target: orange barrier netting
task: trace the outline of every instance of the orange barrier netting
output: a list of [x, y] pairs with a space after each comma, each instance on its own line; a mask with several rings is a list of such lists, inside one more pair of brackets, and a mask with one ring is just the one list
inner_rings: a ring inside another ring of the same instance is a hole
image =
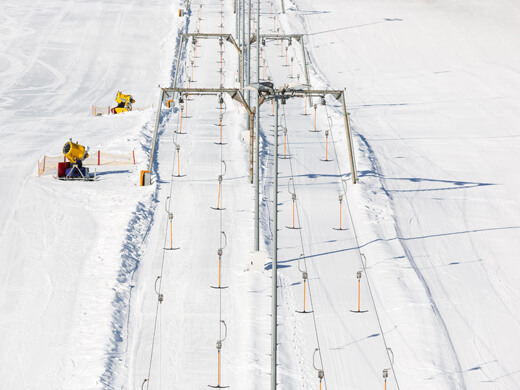
[[[99, 107], [93, 105], [92, 108], [92, 116], [112, 115], [111, 114], [111, 106]], [[133, 106], [132, 111], [143, 111], [148, 109], [153, 108], [153, 104], [152, 104], [141, 107], [134, 107]]]

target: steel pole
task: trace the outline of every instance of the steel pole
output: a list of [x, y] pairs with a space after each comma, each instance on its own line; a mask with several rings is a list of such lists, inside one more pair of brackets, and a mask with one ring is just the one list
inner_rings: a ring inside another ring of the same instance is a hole
[[272, 266], [272, 327], [271, 360], [271, 390], [276, 390], [277, 368], [277, 229], [278, 223], [277, 219], [278, 179], [278, 100], [276, 96], [274, 97], [275, 111], [274, 144], [274, 162], [273, 175], [274, 179], [273, 192], [273, 243]]
[[[260, 163], [259, 156], [260, 156], [259, 149], [259, 142], [260, 136], [259, 132], [260, 126], [259, 127], [260, 115], [260, 95], [258, 92], [256, 103], [256, 124], [255, 155], [255, 163], [256, 161], [255, 170], [255, 206], [254, 213], [255, 211], [254, 234], [254, 250], [259, 252], [259, 199], [260, 195], [259, 182]], [[258, 0], [257, 3], [257, 68], [256, 73], [258, 84], [260, 81], [260, 0]]]
[[238, 77], [242, 77], [240, 75], [241, 62], [240, 43], [240, 1], [242, 0], [235, 0], [235, 13], [236, 19], [235, 17], [236, 29], [236, 35], [235, 35], [238, 45], [239, 50], [238, 57], [238, 67], [237, 65], [238, 71]]
[[157, 137], [158, 129], [160, 122], [162, 103], [164, 99], [164, 91], [161, 87], [160, 91], [160, 95], [157, 110], [152, 143], [151, 148], [148, 170], [151, 174], [156, 145], [157, 141]]
[[[252, 3], [251, 5], [251, 0], [248, 0], [248, 25], [247, 48], [247, 78], [246, 85], [250, 85], [251, 63], [251, 43], [250, 45], [251, 39], [251, 15], [252, 11], [251, 9]], [[249, 106], [251, 106], [250, 96], [250, 92], [251, 91], [247, 90], [247, 101]], [[248, 124], [248, 128], [246, 129], [250, 130], [249, 121]]]
[[348, 151], [349, 155], [349, 159], [351, 171], [351, 175], [353, 184], [355, 184], [358, 182], [356, 168], [355, 164], [354, 151], [351, 132], [350, 129], [348, 115], [346, 108], [345, 97], [344, 91], [341, 96], [341, 100], [342, 102], [345, 125], [347, 140]]
[[245, 71], [244, 73], [246, 56], [244, 54], [246, 46], [245, 45], [245, 0], [241, 0], [242, 2], [241, 7], [242, 5], [241, 14], [241, 35], [242, 47], [241, 45], [242, 53], [242, 73], [241, 77], [242, 93], [244, 95], [245, 90], [243, 89], [245, 84]]

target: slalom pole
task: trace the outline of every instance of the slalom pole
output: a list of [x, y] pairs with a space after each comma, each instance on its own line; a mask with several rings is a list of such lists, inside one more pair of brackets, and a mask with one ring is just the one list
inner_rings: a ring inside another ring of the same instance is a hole
[[338, 197], [339, 199], [339, 205], [340, 203], [339, 212], [339, 228], [334, 228], [332, 229], [337, 230], [341, 231], [344, 230], [348, 230], [348, 228], [343, 228], [342, 225], [342, 205], [343, 195], [340, 194]]
[[317, 106], [315, 103], [314, 108], [314, 131], [317, 131]]
[[180, 120], [180, 126], [178, 134], [182, 134], [182, 121], [184, 113], [184, 106], [182, 98], [180, 100], [180, 107], [181, 111]]
[[362, 271], [357, 271], [357, 275], [358, 287], [358, 307], [357, 311], [353, 310], [350, 310], [351, 312], [356, 313], [364, 313], [368, 311], [369, 310], [363, 310], [363, 312], [360, 308], [360, 282], [362, 275]]
[[328, 161], [328, 137], [329, 133], [328, 129], [325, 133], [326, 137], [326, 159], [324, 160]]
[[325, 131], [326, 141], [326, 154], [325, 159], [320, 159], [321, 161], [328, 162], [333, 161], [332, 159], [328, 159], [328, 146], [329, 130], [327, 130]]
[[302, 257], [305, 255], [301, 254], [300, 255], [298, 259], [298, 270], [302, 273], [303, 285], [303, 311], [298, 311], [298, 310], [295, 312], [302, 313], [311, 313], [314, 311], [307, 311], [306, 308], [306, 282], [308, 278], [308, 274], [307, 271], [303, 270], [300, 265]]
[[361, 272], [358, 271], [358, 311], [360, 311], [360, 286]]
[[219, 255], [219, 265], [218, 269], [219, 267], [218, 274], [218, 286], [220, 289], [221, 285], [221, 255]]
[[340, 229], [342, 229], [342, 196], [341, 194], [339, 198], [340, 206], [340, 216], [339, 214], [340, 220]]
[[225, 331], [225, 333], [224, 338], [217, 340], [216, 346], [218, 355], [217, 358], [217, 384], [216, 386], [212, 385], [208, 385], [208, 387], [221, 389], [223, 388], [227, 388], [230, 386], [221, 386], [220, 384], [221, 368], [221, 351], [223, 343], [227, 337], [227, 326], [224, 320], [219, 321], [224, 325]]
[[[219, 185], [218, 190], [217, 207], [211, 207], [212, 209], [217, 210], [225, 210], [225, 208], [221, 208], [220, 206], [220, 202], [222, 190], [222, 185], [221, 185], [223, 178], [224, 174], [225, 176], [225, 171], [224, 173], [218, 176], [218, 181]], [[225, 163], [224, 161], [224, 165], [225, 167]]]
[[[291, 195], [292, 201], [292, 228], [291, 226], [287, 226], [288, 229], [292, 229], [297, 230], [301, 229], [301, 227], [295, 227], [295, 208], [296, 194], [294, 190], [294, 182], [292, 177], [291, 177], [288, 182], [288, 191]], [[293, 183], [293, 191], [291, 191], [291, 183]]]
[[294, 192], [292, 195], [292, 213], [293, 229], [295, 228], [295, 205], [296, 195]]
[[218, 181], [219, 182], [218, 189], [218, 196], [217, 205], [217, 209], [219, 209], [220, 202], [221, 186], [222, 177], [220, 174]]
[[219, 126], [220, 130], [219, 143], [222, 144], [222, 115], [220, 112], [219, 117]]
[[177, 159], [178, 175], [176, 176], [180, 176], [180, 145], [176, 145], [177, 155]]
[[322, 381], [324, 377], [324, 373], [323, 368], [317, 368], [315, 364], [315, 356], [317, 351], [318, 353], [319, 349], [320, 348], [316, 348], [313, 355], [313, 366], [318, 372], [319, 383], [320, 385], [320, 390], [321, 390], [322, 386]]
[[226, 233], [222, 231], [221, 233], [224, 237], [225, 241], [225, 245], [224, 245], [220, 248], [217, 250], [218, 260], [218, 282], [217, 286], [210, 286], [211, 288], [218, 289], [225, 289], [229, 287], [227, 286], [223, 286], [221, 285], [222, 273], [222, 260], [223, 250], [227, 245], [227, 238]]
[[163, 248], [166, 250], [176, 250], [181, 248], [174, 248], [173, 245], [173, 226], [172, 228], [173, 213], [169, 211], [168, 210], [169, 207], [166, 205], [169, 204], [168, 200], [170, 199], [169, 195], [166, 199], [165, 205], [165, 209], [168, 214], [169, 223], [170, 227], [170, 248]]

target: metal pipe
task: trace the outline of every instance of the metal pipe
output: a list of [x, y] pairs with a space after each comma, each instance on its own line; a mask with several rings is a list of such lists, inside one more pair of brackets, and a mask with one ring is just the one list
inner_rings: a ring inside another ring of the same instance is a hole
[[241, 61], [240, 46], [240, 36], [239, 32], [240, 28], [240, 1], [242, 0], [235, 0], [235, 12], [236, 18], [235, 22], [236, 24], [236, 33], [235, 35], [238, 41], [239, 52], [238, 55], [238, 72], [239, 72], [238, 76], [240, 77], [240, 70], [241, 64], [240, 66]]
[[[254, 213], [255, 217], [254, 228], [254, 250], [259, 252], [259, 200], [260, 196], [259, 181], [260, 163], [259, 156], [260, 156], [259, 149], [259, 144], [260, 136], [259, 132], [260, 126], [259, 127], [260, 115], [260, 94], [257, 94], [256, 107], [256, 127], [255, 131], [256, 135], [255, 144], [255, 159], [256, 163], [255, 170], [255, 208]], [[257, 0], [257, 65], [256, 75], [258, 84], [260, 81], [260, 11], [260, 0]]]
[[[304, 44], [304, 40], [305, 39], [301, 38], [300, 42], [302, 49], [302, 56], [304, 67], [304, 71], [306, 80], [306, 84], [309, 86], [311, 85], [308, 70], [306, 56], [305, 48]], [[312, 96], [309, 96], [310, 107], [311, 106], [313, 106]]]
[[249, 169], [250, 179], [250, 183], [253, 183], [254, 163], [254, 122], [256, 110], [256, 107], [253, 107], [251, 116], [250, 114], [249, 117], [249, 123], [250, 140], [249, 155], [250, 153]]
[[182, 34], [181, 39], [178, 49], [178, 52], [176, 64], [175, 73], [173, 83], [173, 88], [175, 88], [177, 84], [177, 80], [179, 73], [180, 58], [181, 56], [183, 46], [185, 37]]
[[342, 102], [343, 110], [345, 125], [347, 140], [348, 149], [350, 165], [353, 185], [357, 183], [357, 176], [354, 157], [353, 150], [352, 139], [349, 125], [348, 114], [346, 110], [345, 98], [345, 94], [342, 92]]
[[244, 54], [246, 48], [245, 43], [245, 0], [242, 0], [241, 19], [242, 17], [241, 24], [241, 38], [242, 44], [241, 48], [242, 54], [242, 64], [241, 85], [242, 93], [244, 96], [244, 89], [245, 77], [244, 69], [246, 64], [245, 63], [245, 58], [246, 58]]
[[271, 352], [271, 390], [276, 390], [277, 368], [277, 232], [278, 222], [277, 218], [278, 183], [278, 100], [276, 96], [274, 97], [275, 111], [274, 144], [274, 162], [273, 175], [274, 179], [273, 192], [273, 232], [272, 277], [272, 329]]
[[[248, 0], [248, 25], [247, 48], [247, 76], [246, 85], [250, 85], [251, 63], [251, 44], [250, 46], [251, 38], [251, 9], [252, 3], [251, 5], [251, 0]], [[250, 98], [250, 92], [248, 89], [247, 94], [247, 101], [249, 106], [251, 105]], [[246, 129], [250, 130], [251, 128], [248, 121], [248, 128]]]
[[162, 106], [162, 102], [164, 97], [164, 91], [161, 87], [160, 92], [160, 96], [157, 111], [153, 137], [151, 148], [149, 163], [148, 170], [151, 175], [152, 166], [155, 150], [156, 143], [159, 124]]

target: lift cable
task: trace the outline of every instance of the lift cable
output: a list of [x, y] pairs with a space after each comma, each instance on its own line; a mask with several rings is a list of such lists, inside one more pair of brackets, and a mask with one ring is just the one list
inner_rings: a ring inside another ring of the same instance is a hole
[[[351, 210], [350, 203], [347, 196], [347, 190], [345, 182], [341, 179], [341, 185], [346, 203], [348, 212], [356, 243], [357, 252], [365, 274], [365, 278], [369, 291], [369, 292], [376, 316], [376, 317], [388, 358], [396, 384], [398, 389], [400, 389], [396, 374], [394, 368], [394, 364], [393, 359], [389, 353], [390, 349], [388, 346], [387, 342], [375, 301], [370, 282], [369, 274], [368, 274], [366, 266], [366, 261], [363, 261], [364, 254], [362, 254], [357, 232]], [[343, 178], [343, 174], [340, 165], [332, 128], [332, 117], [329, 112], [326, 104], [325, 109], [328, 120], [329, 131], [331, 136], [335, 157], [336, 163], [340, 178]]]

